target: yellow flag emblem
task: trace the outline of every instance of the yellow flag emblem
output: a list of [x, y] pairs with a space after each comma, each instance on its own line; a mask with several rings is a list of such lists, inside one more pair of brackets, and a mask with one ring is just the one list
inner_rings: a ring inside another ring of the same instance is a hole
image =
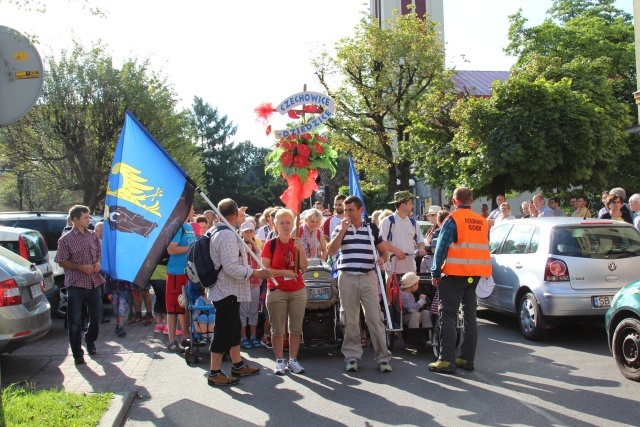
[[122, 162], [115, 163], [110, 171], [112, 175], [121, 175], [121, 186], [116, 189], [107, 188], [106, 194], [129, 202], [143, 209], [160, 217], [162, 216], [159, 211], [160, 207], [160, 202], [158, 199], [163, 196], [162, 188], [146, 185], [149, 180], [141, 176], [142, 171]]

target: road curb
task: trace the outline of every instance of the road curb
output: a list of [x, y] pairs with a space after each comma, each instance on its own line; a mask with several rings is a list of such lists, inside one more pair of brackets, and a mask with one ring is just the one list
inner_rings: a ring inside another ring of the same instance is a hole
[[134, 400], [135, 393], [131, 391], [126, 392], [116, 392], [108, 409], [103, 416], [97, 427], [121, 427], [124, 422], [125, 417]]

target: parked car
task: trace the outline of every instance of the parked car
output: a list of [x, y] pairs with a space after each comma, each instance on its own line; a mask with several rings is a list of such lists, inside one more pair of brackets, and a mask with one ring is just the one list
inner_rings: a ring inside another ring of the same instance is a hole
[[57, 305], [60, 298], [58, 286], [54, 283], [53, 269], [49, 258], [48, 249], [42, 235], [37, 231], [23, 228], [19, 228], [0, 226], [0, 246], [4, 247], [32, 263], [37, 267], [43, 276], [44, 288], [44, 292], [50, 304]]
[[534, 340], [542, 338], [548, 329], [557, 323], [569, 323], [587, 317], [603, 319], [606, 311], [610, 307], [614, 296], [622, 286], [638, 279], [637, 266], [640, 261], [640, 234], [632, 225], [622, 222], [606, 220], [565, 217], [510, 220], [495, 227], [490, 231], [490, 250], [495, 288], [487, 299], [478, 299], [479, 305], [498, 311], [517, 314], [522, 334], [528, 339]]
[[612, 306], [607, 312], [605, 318], [605, 327], [607, 332], [609, 347], [620, 371], [625, 377], [634, 381], [640, 381], [640, 280], [623, 287], [612, 299]]
[[35, 265], [4, 247], [0, 247], [0, 353], [12, 352], [18, 348], [43, 336], [50, 330], [52, 324], [51, 315], [51, 307], [43, 292], [44, 286], [42, 274]]

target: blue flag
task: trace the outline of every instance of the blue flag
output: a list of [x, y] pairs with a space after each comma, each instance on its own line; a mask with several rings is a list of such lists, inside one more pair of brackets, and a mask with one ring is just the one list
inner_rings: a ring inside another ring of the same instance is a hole
[[146, 285], [158, 262], [163, 256], [168, 245], [178, 229], [189, 214], [194, 195], [195, 189], [186, 173], [129, 111], [127, 111], [124, 125], [117, 145], [109, 175], [106, 197], [102, 247], [102, 271], [115, 279], [130, 281], [142, 288]]
[[366, 218], [367, 214], [368, 216], [363, 195], [360, 187], [358, 175], [355, 169], [352, 157], [349, 155], [349, 191], [350, 195], [356, 196], [362, 200], [363, 205], [364, 209], [363, 214]]

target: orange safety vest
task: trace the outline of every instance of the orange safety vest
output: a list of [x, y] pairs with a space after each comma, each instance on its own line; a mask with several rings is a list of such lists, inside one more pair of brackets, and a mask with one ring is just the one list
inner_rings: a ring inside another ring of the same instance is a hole
[[442, 271], [445, 274], [455, 276], [491, 276], [492, 271], [488, 235], [489, 228], [487, 220], [475, 213], [470, 209], [463, 208], [457, 209], [449, 215], [455, 221], [457, 232], [457, 242], [452, 242], [448, 249], [446, 259]]

